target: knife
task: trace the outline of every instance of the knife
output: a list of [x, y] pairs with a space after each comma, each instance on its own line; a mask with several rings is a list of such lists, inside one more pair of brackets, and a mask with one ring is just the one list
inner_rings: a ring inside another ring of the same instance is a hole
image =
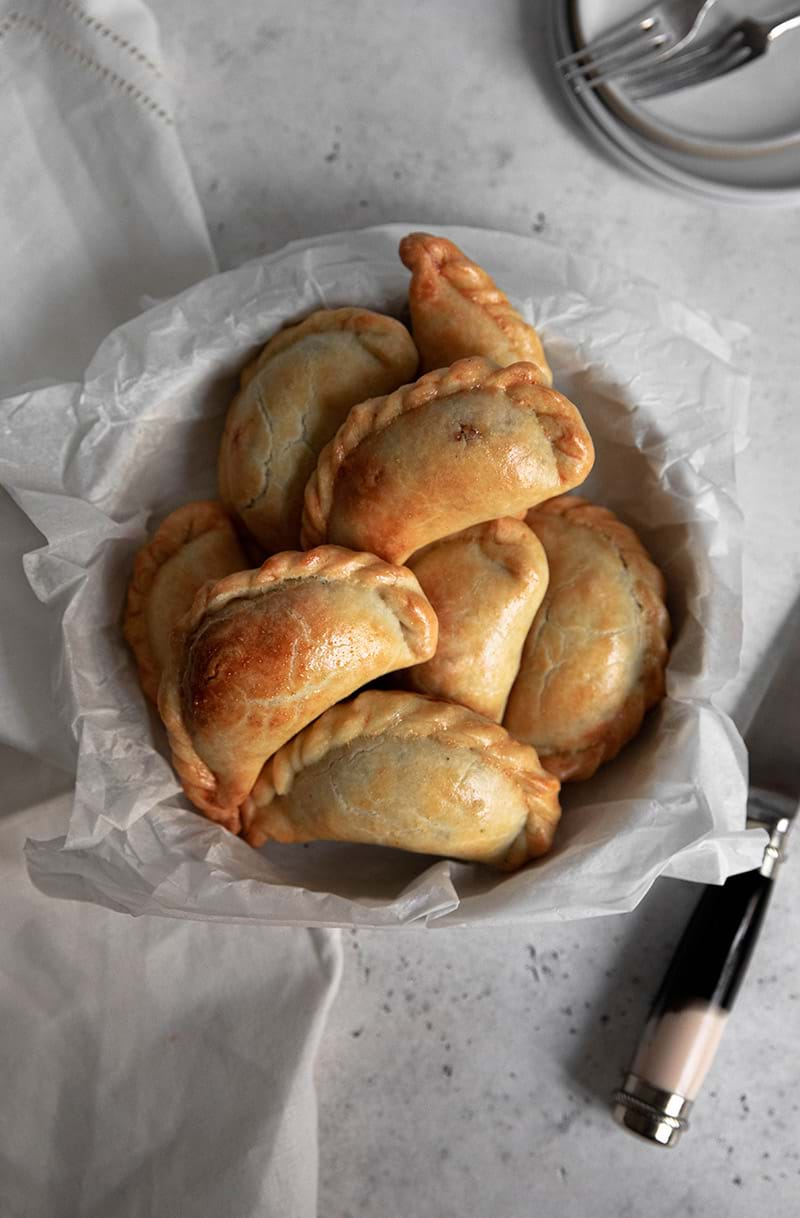
[[613, 1096], [613, 1118], [629, 1131], [662, 1146], [675, 1146], [688, 1127], [688, 1116], [717, 1049], [761, 929], [785, 847], [786, 838], [800, 801], [800, 600], [790, 614], [772, 651], [775, 671], [744, 734], [749, 756], [748, 827], [764, 827], [770, 836], [760, 869], [730, 877], [722, 886], [707, 886], [688, 924], [652, 1006], [639, 1047], [622, 1086]]

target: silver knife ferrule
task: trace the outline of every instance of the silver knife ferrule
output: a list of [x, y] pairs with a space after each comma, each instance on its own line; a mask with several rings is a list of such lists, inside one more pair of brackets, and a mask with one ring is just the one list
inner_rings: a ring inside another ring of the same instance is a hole
[[751, 787], [748, 802], [748, 827], [757, 827], [765, 829], [769, 834], [769, 840], [765, 850], [760, 873], [767, 877], [773, 876], [781, 862], [787, 857], [786, 840], [797, 809], [796, 801], [776, 792]]
[[613, 1117], [620, 1125], [636, 1135], [659, 1145], [674, 1147], [689, 1126], [688, 1115], [692, 1107], [692, 1102], [680, 1093], [662, 1090], [653, 1086], [635, 1074], [629, 1072], [621, 1089], [614, 1093]]
[[765, 848], [763, 861], [759, 872], [766, 877], [773, 876], [777, 868], [787, 857], [785, 846], [786, 839], [791, 823], [787, 816], [779, 820], [771, 827], [769, 842]]

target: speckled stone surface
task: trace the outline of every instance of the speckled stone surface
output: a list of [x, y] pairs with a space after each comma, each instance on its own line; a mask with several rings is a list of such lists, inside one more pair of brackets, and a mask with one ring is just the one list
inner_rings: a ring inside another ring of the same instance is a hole
[[[734, 708], [800, 586], [800, 441], [796, 397], [800, 376], [797, 336], [800, 212], [719, 208], [657, 190], [607, 161], [567, 115], [547, 61], [543, 1], [297, 0], [290, 6], [273, 0], [154, 0], [170, 72], [176, 81], [180, 128], [221, 262], [226, 267], [304, 236], [387, 221], [476, 224], [533, 234], [645, 275], [692, 305], [749, 325], [754, 374], [749, 445], [739, 469], [745, 536], [745, 637], [742, 674], [723, 699]], [[682, 1147], [669, 1153], [629, 1138], [609, 1120], [608, 1098], [636, 1044], [648, 1003], [698, 892], [689, 885], [663, 881], [631, 916], [536, 929], [345, 934], [346, 973], [320, 1057], [321, 1145], [320, 1214], [326, 1218], [407, 1215], [411, 1218], [556, 1218], [662, 1218], [671, 1215], [796, 1217], [800, 1210], [800, 950], [797, 859], [788, 862], [756, 958]]]

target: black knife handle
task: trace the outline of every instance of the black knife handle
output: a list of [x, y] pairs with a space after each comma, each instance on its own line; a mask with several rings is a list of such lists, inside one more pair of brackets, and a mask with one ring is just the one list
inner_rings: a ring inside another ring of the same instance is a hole
[[622, 1088], [614, 1094], [613, 1117], [628, 1130], [663, 1146], [674, 1146], [688, 1126], [687, 1116], [711, 1064], [756, 943], [773, 889], [773, 878], [785, 854], [785, 843], [796, 812], [796, 799], [783, 794], [750, 787], [749, 805], [756, 825], [770, 833], [760, 869], [736, 875], [721, 885], [706, 888], [687, 926], [654, 1001], [643, 1036]]
[[752, 871], [729, 878], [723, 886], [707, 886], [689, 922], [655, 998], [641, 1042], [622, 1089], [616, 1093], [615, 1118], [632, 1131], [661, 1144], [674, 1145], [688, 1125], [687, 1115], [716, 1053], [727, 1020], [759, 934], [773, 888], [773, 878], [761, 871]]
[[773, 879], [756, 870], [731, 877], [723, 886], [707, 886], [689, 922], [654, 1001], [631, 1071], [644, 1081], [664, 1091], [676, 1092], [693, 1102], [712, 1061], [757, 940], [773, 888]]
[[686, 928], [652, 1006], [649, 1022], [671, 1012], [677, 1012], [692, 1004], [710, 1005], [727, 1013], [731, 1010], [754, 948], [773, 889], [773, 879], [756, 870], [730, 877], [723, 886], [710, 886], [705, 889]]

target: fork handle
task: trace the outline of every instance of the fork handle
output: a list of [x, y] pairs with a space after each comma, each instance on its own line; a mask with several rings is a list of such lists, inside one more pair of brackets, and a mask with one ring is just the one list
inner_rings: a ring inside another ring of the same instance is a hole
[[712, 1062], [756, 942], [772, 892], [773, 879], [761, 870], [733, 876], [723, 886], [707, 886], [685, 931], [655, 999], [641, 1041], [622, 1089], [615, 1094], [614, 1118], [630, 1130], [663, 1145], [674, 1145], [688, 1126], [688, 1114]]
[[767, 40], [771, 42], [793, 29], [800, 28], [800, 9], [795, 5], [791, 10], [768, 17], [756, 22], [762, 31]]

